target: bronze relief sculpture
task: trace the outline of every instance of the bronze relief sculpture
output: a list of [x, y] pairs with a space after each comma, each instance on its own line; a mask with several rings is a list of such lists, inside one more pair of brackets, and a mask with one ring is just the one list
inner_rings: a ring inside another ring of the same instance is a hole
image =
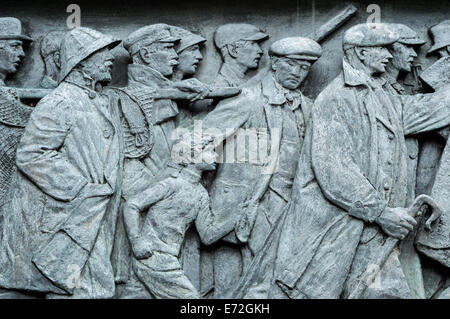
[[[97, 23], [68, 29], [53, 22], [39, 27], [31, 19], [2, 17], [0, 25], [0, 298], [269, 298], [292, 299], [323, 298], [450, 298], [449, 256], [450, 242], [449, 163], [448, 128], [450, 124], [450, 24], [448, 19], [431, 25], [390, 18], [374, 23], [355, 20], [357, 8], [352, 5], [320, 27], [296, 21], [306, 32], [299, 32], [288, 19], [286, 25], [272, 17], [217, 21], [211, 26], [181, 19], [174, 25], [136, 16], [133, 24], [124, 23], [112, 32]], [[108, 35], [119, 33], [123, 41]]]

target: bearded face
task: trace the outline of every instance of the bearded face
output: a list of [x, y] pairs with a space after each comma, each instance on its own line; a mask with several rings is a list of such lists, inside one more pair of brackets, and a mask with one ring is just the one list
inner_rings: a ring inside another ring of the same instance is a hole
[[112, 70], [114, 61], [114, 57], [109, 49], [105, 48], [105, 49], [98, 51], [81, 63], [81, 69], [87, 74], [96, 82], [100, 82], [107, 83], [111, 81], [112, 77]]

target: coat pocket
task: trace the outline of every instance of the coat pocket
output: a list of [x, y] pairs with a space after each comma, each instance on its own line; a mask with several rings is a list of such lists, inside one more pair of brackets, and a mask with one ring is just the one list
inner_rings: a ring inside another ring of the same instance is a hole
[[56, 231], [68, 217], [69, 215], [70, 208], [73, 204], [70, 202], [66, 202], [58, 201], [46, 195], [45, 197], [42, 209], [42, 214], [40, 228], [41, 232], [48, 233], [52, 233]]

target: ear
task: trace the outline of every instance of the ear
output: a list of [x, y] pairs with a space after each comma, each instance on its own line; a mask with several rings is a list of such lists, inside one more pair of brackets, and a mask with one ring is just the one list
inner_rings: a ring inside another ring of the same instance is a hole
[[228, 53], [231, 57], [236, 58], [237, 54], [237, 50], [235, 45], [231, 44], [229, 45], [227, 45], [227, 47]]
[[270, 59], [271, 64], [271, 68], [274, 72], [275, 71], [277, 70], [277, 66], [279, 59], [277, 57], [273, 56]]
[[355, 47], [354, 49], [356, 54], [360, 60], [365, 60], [367, 51], [366, 49], [358, 47]]
[[149, 63], [150, 57], [149, 51], [148, 48], [144, 47], [141, 47], [138, 52], [139, 55], [143, 62], [144, 61], [145, 63]]
[[55, 63], [58, 68], [61, 68], [60, 53], [61, 52], [57, 51], [53, 54], [53, 59]]

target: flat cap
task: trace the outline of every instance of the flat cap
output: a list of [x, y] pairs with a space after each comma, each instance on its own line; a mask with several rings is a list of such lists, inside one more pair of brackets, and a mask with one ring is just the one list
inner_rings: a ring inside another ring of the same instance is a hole
[[426, 43], [425, 39], [421, 39], [417, 33], [406, 25], [402, 24], [390, 23], [392, 24], [387, 24], [390, 29], [399, 36], [399, 38], [397, 42], [408, 45], [415, 46], [420, 46]]
[[142, 44], [148, 45], [156, 42], [161, 42], [172, 43], [176, 42], [180, 40], [180, 38], [172, 36], [170, 32], [170, 26], [166, 24], [159, 23], [159, 24], [148, 25], [137, 30], [128, 35], [128, 37], [124, 40], [123, 44], [124, 48], [128, 50], [132, 55], [139, 49]]
[[22, 34], [22, 26], [20, 20], [16, 18], [10, 17], [2, 17], [4, 18], [0, 18], [0, 40], [19, 40], [30, 41], [28, 42], [34, 41], [29, 36]]
[[170, 26], [170, 31], [173, 37], [180, 38], [180, 40], [176, 48], [176, 52], [179, 53], [183, 51], [185, 49], [189, 47], [194, 45], [199, 44], [206, 42], [206, 39], [200, 36], [182, 28], [174, 26]]
[[429, 32], [430, 32], [432, 39], [433, 37], [434, 45], [428, 50], [427, 54], [429, 54], [435, 51], [450, 45], [450, 20], [445, 20], [440, 23], [430, 28]]
[[344, 33], [343, 40], [343, 49], [346, 50], [353, 47], [360, 46], [365, 47], [382, 46], [386, 46], [396, 42], [399, 38], [398, 34], [393, 31], [387, 24], [377, 23], [365, 23], [356, 25], [350, 28]]
[[261, 41], [268, 38], [270, 36], [265, 33], [257, 27], [253, 25], [244, 23], [240, 23], [238, 24], [226, 24], [221, 26], [216, 29], [214, 36], [214, 41], [217, 48], [221, 48], [226, 45], [234, 43], [240, 40], [257, 41]]
[[320, 45], [315, 41], [311, 39], [303, 37], [289, 37], [277, 41], [272, 44], [269, 49], [269, 55], [282, 56], [290, 58], [308, 60], [316, 61], [320, 57], [322, 53], [322, 49]]

